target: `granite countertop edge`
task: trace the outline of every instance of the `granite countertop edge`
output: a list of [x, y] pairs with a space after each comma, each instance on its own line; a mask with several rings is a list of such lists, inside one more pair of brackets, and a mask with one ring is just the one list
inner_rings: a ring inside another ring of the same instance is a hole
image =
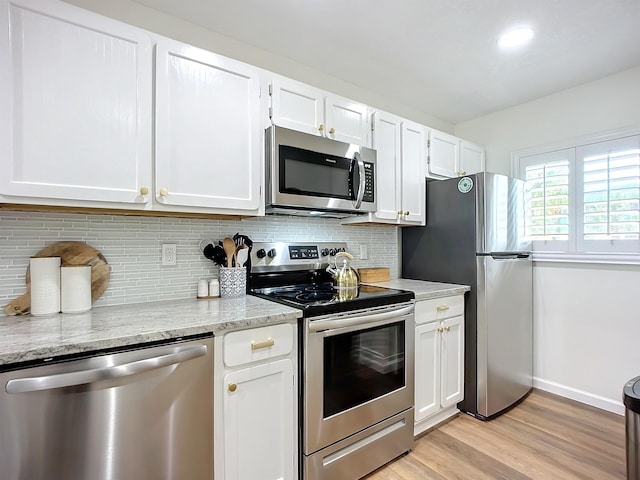
[[85, 313], [69, 314], [56, 314], [42, 317], [26, 316], [15, 317], [7, 316], [0, 317], [0, 368], [47, 359], [149, 343], [197, 335], [220, 334], [226, 331], [263, 326], [272, 324], [296, 322], [302, 315], [302, 311], [248, 295], [235, 299], [223, 299], [203, 300], [189, 299], [173, 300], [136, 304], [96, 307]]
[[457, 295], [462, 295], [471, 290], [470, 286], [457, 284], [453, 284], [437, 282], [399, 278], [383, 282], [368, 283], [371, 285], [390, 288], [413, 291], [415, 296], [415, 301], [420, 301]]

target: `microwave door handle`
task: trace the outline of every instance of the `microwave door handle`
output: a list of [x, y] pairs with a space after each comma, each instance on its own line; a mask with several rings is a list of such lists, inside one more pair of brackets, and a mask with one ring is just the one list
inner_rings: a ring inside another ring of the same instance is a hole
[[357, 162], [359, 174], [359, 179], [358, 192], [356, 197], [356, 201], [354, 207], [358, 210], [361, 206], [364, 195], [365, 185], [365, 168], [364, 163], [359, 152], [355, 152], [354, 155], [353, 161]]

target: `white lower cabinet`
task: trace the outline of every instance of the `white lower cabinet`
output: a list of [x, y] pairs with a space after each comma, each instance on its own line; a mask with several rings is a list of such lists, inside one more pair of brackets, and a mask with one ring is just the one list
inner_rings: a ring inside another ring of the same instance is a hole
[[214, 400], [214, 467], [216, 480], [241, 480], [250, 479], [273, 480], [292, 480], [297, 478], [297, 418], [296, 371], [297, 367], [296, 350], [296, 326], [292, 324], [280, 324], [246, 330], [230, 332], [216, 338]]
[[415, 317], [416, 321], [415, 344], [415, 411], [414, 436], [434, 426], [458, 412], [456, 404], [463, 399], [464, 385], [464, 295], [427, 300], [416, 303]]

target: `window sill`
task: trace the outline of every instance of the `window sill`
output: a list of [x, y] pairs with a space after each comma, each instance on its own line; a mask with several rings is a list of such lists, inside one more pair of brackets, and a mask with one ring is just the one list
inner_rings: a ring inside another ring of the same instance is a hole
[[588, 264], [600, 264], [623, 265], [640, 265], [640, 254], [606, 254], [602, 253], [598, 254], [574, 253], [552, 252], [533, 252], [533, 256], [532, 261], [537, 262], [575, 263]]

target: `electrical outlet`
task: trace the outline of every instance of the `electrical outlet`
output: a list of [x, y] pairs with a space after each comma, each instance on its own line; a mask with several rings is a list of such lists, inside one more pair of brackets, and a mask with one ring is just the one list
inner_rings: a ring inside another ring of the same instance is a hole
[[177, 255], [177, 248], [176, 244], [162, 244], [162, 265], [171, 266], [176, 265]]
[[368, 252], [367, 245], [365, 244], [360, 244], [360, 259], [364, 260], [368, 259]]

